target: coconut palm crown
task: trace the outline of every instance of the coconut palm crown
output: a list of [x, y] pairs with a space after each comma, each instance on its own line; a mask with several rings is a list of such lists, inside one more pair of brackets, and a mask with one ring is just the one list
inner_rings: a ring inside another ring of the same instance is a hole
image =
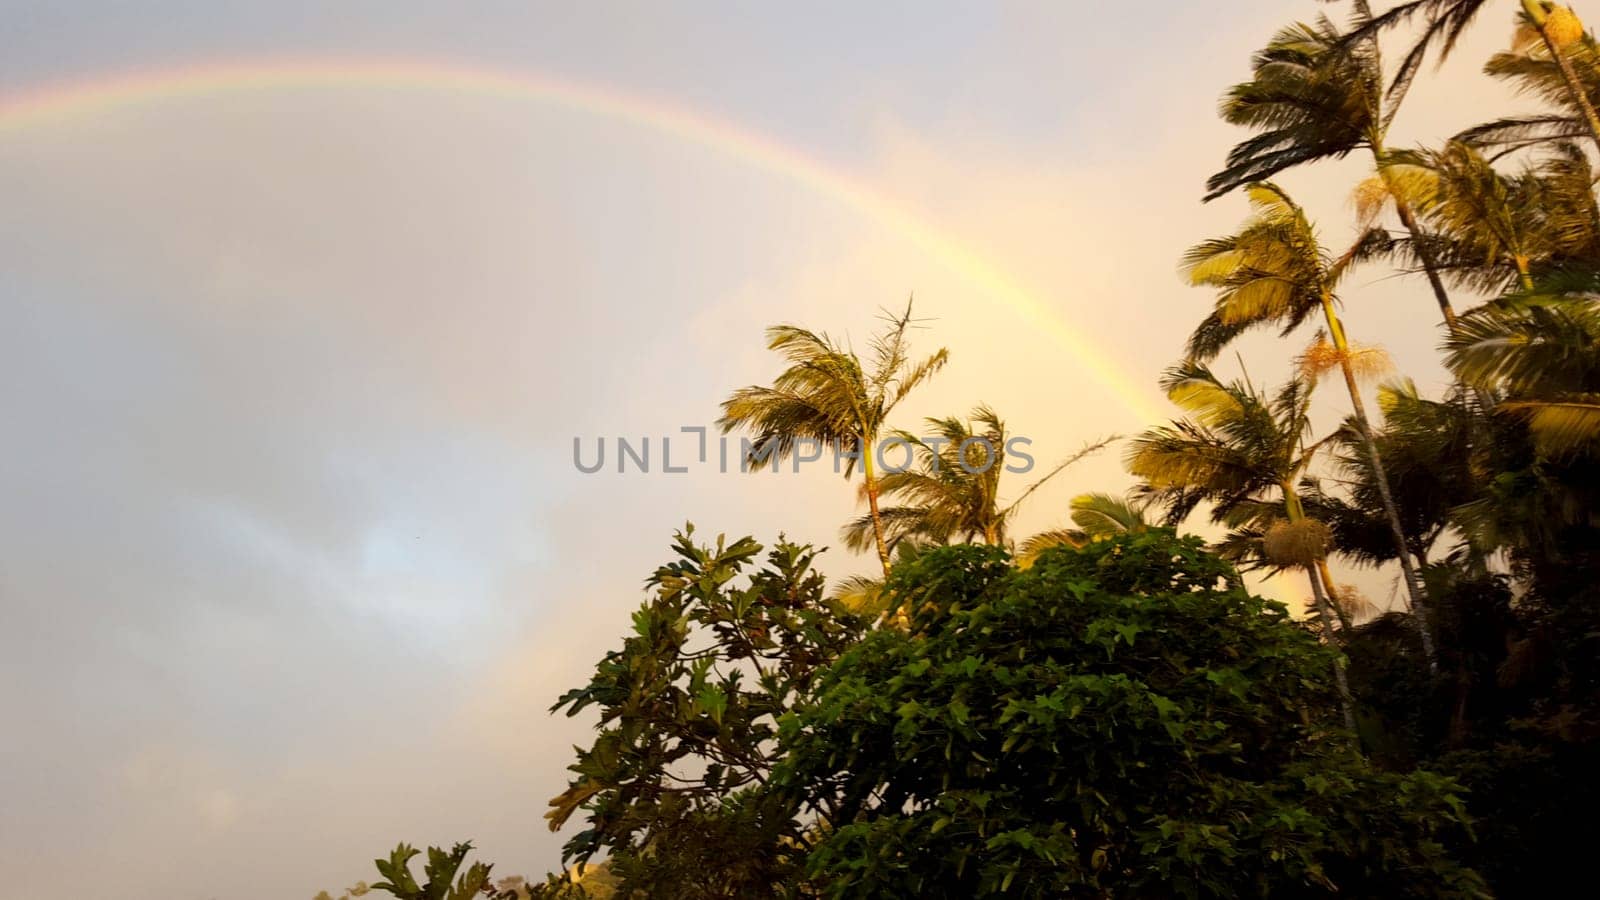
[[879, 487], [874, 455], [891, 413], [905, 397], [936, 374], [948, 362], [948, 351], [942, 348], [918, 360], [912, 359], [908, 334], [914, 323], [910, 302], [901, 314], [885, 314], [886, 329], [871, 341], [869, 359], [866, 365], [848, 345], [841, 345], [827, 335], [792, 325], [780, 325], [767, 329], [768, 345], [790, 364], [769, 386], [750, 386], [736, 390], [722, 404], [723, 414], [717, 424], [726, 433], [740, 428], [754, 434], [749, 471], [761, 471], [761, 461], [790, 458], [804, 442], [843, 448], [844, 453], [853, 453], [843, 468], [847, 478], [860, 466], [873, 527], [875, 547], [885, 574], [890, 567], [890, 554], [878, 505]]

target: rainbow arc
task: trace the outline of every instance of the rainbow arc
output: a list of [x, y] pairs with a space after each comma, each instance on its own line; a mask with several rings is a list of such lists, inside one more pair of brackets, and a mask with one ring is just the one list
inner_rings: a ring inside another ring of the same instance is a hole
[[0, 95], [0, 141], [9, 133], [44, 127], [115, 109], [228, 93], [265, 92], [335, 86], [488, 95], [535, 102], [613, 119], [672, 137], [792, 181], [881, 225], [935, 258], [994, 301], [1002, 303], [1053, 340], [1143, 422], [1162, 419], [1138, 384], [1047, 304], [969, 246], [861, 182], [784, 145], [727, 123], [654, 98], [637, 97], [598, 86], [531, 74], [413, 60], [276, 60], [220, 63], [123, 74], [47, 86], [9, 96]]

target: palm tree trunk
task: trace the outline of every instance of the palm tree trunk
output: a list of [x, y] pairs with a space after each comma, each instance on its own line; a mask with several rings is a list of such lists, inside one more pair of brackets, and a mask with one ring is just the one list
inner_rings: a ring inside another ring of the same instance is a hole
[[1581, 112], [1597, 148], [1600, 149], [1600, 117], [1591, 103], [1568, 57], [1552, 38], [1549, 32], [1546, 12], [1537, 0], [1521, 0], [1524, 10], [1537, 29], [1546, 48], [1561, 73], [1571, 99]]
[[[1337, 587], [1327, 563], [1326, 557], [1318, 561], [1318, 569], [1326, 590], [1330, 598], [1338, 598]], [[1348, 631], [1352, 626], [1352, 622], [1347, 611], [1341, 607], [1335, 599], [1329, 602], [1340, 623], [1341, 631]]]
[[[1315, 606], [1324, 631], [1324, 637], [1331, 645], [1335, 645], [1334, 617], [1330, 611], [1330, 605], [1322, 585], [1322, 580], [1316, 567], [1308, 564], [1305, 568], [1310, 582]], [[1346, 728], [1355, 735], [1355, 722], [1353, 712], [1353, 704], [1342, 655], [1334, 663], [1335, 684], [1340, 696], [1341, 710]], [[1304, 519], [1303, 507], [1298, 496], [1291, 483], [1285, 482], [1282, 486], [1286, 516], [1292, 522], [1298, 522]]]
[[865, 492], [868, 500], [870, 515], [873, 525], [875, 544], [885, 578], [889, 575], [891, 566], [889, 553], [885, 539], [879, 504], [879, 487], [872, 457], [874, 448], [868, 446], [868, 441], [864, 440], [860, 441]]
[[1333, 306], [1331, 294], [1324, 289], [1321, 299], [1330, 335], [1340, 355], [1341, 369], [1345, 378], [1352, 405], [1354, 418], [1373, 467], [1374, 478], [1395, 544], [1397, 554], [1407, 585], [1412, 614], [1417, 626], [1422, 646], [1431, 672], [1437, 674], [1437, 658], [1431, 632], [1424, 590], [1412, 560], [1398, 512], [1369, 422], [1349, 357], [1349, 345], [1340, 320]]
[[1422, 240], [1423, 235], [1412, 211], [1396, 190], [1385, 162], [1386, 151], [1380, 133], [1375, 131], [1369, 137], [1368, 142], [1379, 174], [1394, 201], [1398, 217], [1411, 236], [1448, 330], [1453, 334], [1457, 331], [1457, 317], [1447, 291], [1438, 272], [1437, 262]]
[[1411, 236], [1448, 330], [1453, 335], [1457, 330], [1457, 317], [1447, 291], [1437, 270], [1437, 264], [1432, 256], [1432, 252], [1422, 242], [1422, 233], [1409, 206], [1403, 200], [1395, 197], [1396, 209], [1403, 226], [1407, 229]]
[[1521, 255], [1516, 255], [1511, 259], [1517, 272], [1519, 284], [1522, 290], [1529, 292], [1535, 290], [1535, 284], [1532, 278], [1528, 257]]
[[1600, 149], [1600, 117], [1586, 95], [1566, 54], [1556, 47], [1549, 37], [1547, 30], [1541, 27], [1541, 35], [1554, 57], [1566, 83], [1573, 100], [1579, 107], [1598, 149]]
[[[1314, 567], [1308, 566], [1306, 570], [1312, 588], [1313, 596], [1324, 631], [1330, 644], [1334, 644], [1334, 625], [1333, 616], [1330, 611], [1330, 604], [1324, 592], [1319, 574]], [[1353, 735], [1357, 731], [1353, 711], [1353, 702], [1349, 687], [1342, 654], [1335, 662], [1334, 669], [1336, 687], [1340, 696], [1342, 714], [1345, 726]]]

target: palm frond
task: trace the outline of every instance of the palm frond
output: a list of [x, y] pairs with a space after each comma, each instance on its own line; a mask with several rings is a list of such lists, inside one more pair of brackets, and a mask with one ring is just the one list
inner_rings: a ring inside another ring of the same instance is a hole
[[1141, 504], [1125, 497], [1117, 497], [1102, 493], [1092, 493], [1075, 496], [1070, 503], [1071, 518], [1083, 533], [1093, 536], [1136, 532], [1148, 527]]
[[1077, 530], [1057, 529], [1038, 533], [1028, 538], [1018, 547], [1016, 558], [1018, 566], [1025, 569], [1031, 567], [1045, 550], [1055, 547], [1082, 547], [1090, 541], [1089, 535]]
[[1600, 443], [1600, 393], [1550, 400], [1519, 400], [1502, 402], [1497, 409], [1524, 418], [1541, 450], [1552, 455], [1565, 454]]

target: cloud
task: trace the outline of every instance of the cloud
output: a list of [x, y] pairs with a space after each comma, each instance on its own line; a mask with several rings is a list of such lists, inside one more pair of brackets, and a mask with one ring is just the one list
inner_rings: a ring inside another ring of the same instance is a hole
[[[831, 474], [576, 473], [570, 441], [679, 435], [680, 426], [710, 425], [724, 392], [777, 371], [760, 329], [784, 319], [866, 339], [880, 310], [916, 294], [921, 347], [950, 346], [952, 365], [903, 409], [897, 425], [993, 402], [1044, 465], [1096, 437], [1148, 425], [1040, 325], [912, 241], [771, 174], [627, 126], [504, 100], [340, 89], [205, 97], [113, 110], [0, 142], [0, 287], [9, 326], [0, 333], [0, 417], [8, 431], [0, 510], [0, 695], [13, 727], [0, 737], [0, 865], [28, 897], [58, 888], [63, 872], [130, 897], [307, 895], [369, 876], [365, 862], [394, 843], [475, 839], [506, 874], [554, 868], [559, 842], [539, 817], [589, 723], [544, 712], [616, 640], [675, 527], [690, 519], [704, 530], [834, 544], [855, 493]], [[1147, 10], [1145, 42], [1101, 39], [1140, 22], [1083, 22], [1063, 5], [1011, 9], [969, 35], [929, 34], [933, 49], [959, 48], [959, 78], [907, 48], [905, 67], [750, 112], [768, 125], [797, 108], [853, 172], [1002, 270], [1105, 356], [1159, 409], [1154, 383], [1206, 303], [1172, 274], [1183, 246], [1236, 224], [1237, 199], [1201, 207], [1197, 189], [1235, 135], [1212, 119], [1213, 100], [1282, 13], [1262, 2], [1197, 28], [1215, 9]], [[1347, 297], [1353, 335], [1388, 347], [1402, 367], [1437, 382], [1431, 304], [1408, 281], [1372, 279]], [[1073, 467], [1030, 502], [1017, 531], [1061, 525], [1072, 494], [1127, 485], [1116, 451]], [[1336, 237], [1353, 162], [1293, 179]], [[1267, 335], [1241, 345], [1258, 383], [1285, 371], [1286, 347]], [[783, 79], [799, 79], [823, 63], [782, 42], [766, 47]], [[1498, 96], [1477, 87], [1428, 96], [1431, 109], [1481, 107]], [[868, 562], [835, 548], [823, 558], [830, 574], [864, 570]], [[676, 78], [694, 47], [673, 49]], [[1322, 423], [1344, 410], [1329, 391]]]

